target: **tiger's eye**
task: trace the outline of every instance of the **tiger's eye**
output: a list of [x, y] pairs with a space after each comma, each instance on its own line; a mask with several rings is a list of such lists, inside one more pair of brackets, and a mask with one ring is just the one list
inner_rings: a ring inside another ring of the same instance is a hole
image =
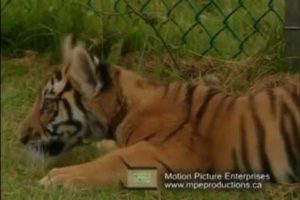
[[55, 110], [56, 103], [55, 99], [46, 99], [44, 100], [43, 109], [42, 107], [43, 112], [47, 112], [45, 113], [50, 114]]

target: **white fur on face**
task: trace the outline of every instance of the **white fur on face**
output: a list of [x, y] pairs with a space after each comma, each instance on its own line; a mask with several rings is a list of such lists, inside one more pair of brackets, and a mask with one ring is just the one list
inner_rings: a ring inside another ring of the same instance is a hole
[[[65, 148], [72, 146], [77, 143], [79, 138], [84, 136], [86, 132], [87, 128], [86, 122], [85, 115], [77, 106], [74, 97], [73, 99], [74, 91], [73, 90], [63, 91], [67, 83], [64, 79], [58, 81], [54, 76], [48, 82], [44, 88], [42, 94], [44, 99], [56, 99], [55, 103], [56, 103], [57, 114], [45, 125], [47, 130], [54, 134], [44, 134], [44, 137], [42, 137], [43, 142], [48, 142], [52, 140], [59, 140], [65, 144]], [[71, 115], [69, 115], [68, 110], [66, 110], [70, 108]], [[75, 124], [80, 124], [79, 128]], [[61, 96], [57, 96], [62, 92]], [[68, 105], [66, 108], [66, 102]], [[43, 102], [41, 102], [42, 107]]]

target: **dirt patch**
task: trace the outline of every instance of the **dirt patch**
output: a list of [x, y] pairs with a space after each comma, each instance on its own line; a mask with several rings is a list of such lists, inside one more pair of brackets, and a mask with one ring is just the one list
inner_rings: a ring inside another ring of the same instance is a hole
[[4, 68], [5, 76], [15, 76], [15, 75], [20, 73], [21, 74], [23, 79], [37, 79], [40, 81], [45, 81], [46, 78], [51, 74], [53, 70], [58, 68], [57, 66], [50, 64], [50, 62], [48, 58], [43, 58], [39, 56], [36, 52], [30, 51], [26, 51], [24, 56], [22, 57], [14, 58], [10, 58], [1, 56], [1, 62]]

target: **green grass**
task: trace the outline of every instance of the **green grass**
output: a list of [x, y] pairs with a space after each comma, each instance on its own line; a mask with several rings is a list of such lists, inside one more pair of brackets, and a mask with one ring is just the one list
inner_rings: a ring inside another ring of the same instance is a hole
[[[129, 1], [136, 10], [145, 14], [155, 26], [174, 53], [179, 55], [192, 54], [211, 56], [223, 59], [241, 59], [246, 57], [245, 53], [252, 55], [263, 52], [273, 55], [280, 56], [283, 48], [282, 33], [284, 10], [284, 0], [274, 0], [272, 5], [269, 0], [242, 0], [243, 6], [239, 7], [238, 0], [214, 0], [215, 3], [211, 3], [207, 0], [191, 1], [154, 0], [143, 6], [146, 1]], [[3, 52], [8, 55], [21, 55], [24, 49], [31, 49], [45, 53], [52, 52], [56, 58], [60, 53], [60, 41], [66, 34], [75, 33], [86, 39], [90, 39], [99, 44], [104, 52], [110, 51], [110, 61], [114, 61], [116, 57], [130, 52], [141, 51], [146, 55], [152, 53], [160, 54], [165, 51], [164, 46], [151, 27], [134, 14], [130, 12], [123, 0], [117, 1], [90, 1], [70, 0], [63, 1], [57, 0], [42, 1], [36, 0], [24, 0], [20, 1], [11, 1], [7, 4], [2, 4], [3, 11], [0, 16], [4, 19], [1, 24], [2, 32], [1, 43]]]
[[[74, 200], [79, 199], [112, 199], [121, 200], [125, 199], [136, 200], [152, 200], [156, 199], [189, 200], [204, 200], [214, 199], [218, 200], [233, 199], [243, 199], [247, 200], [264, 199], [298, 199], [300, 195], [294, 187], [270, 186], [263, 190], [251, 191], [196, 191], [190, 190], [168, 191], [164, 190], [152, 191], [101, 190], [81, 191], [73, 191], [61, 188], [43, 188], [38, 185], [38, 180], [44, 176], [52, 167], [70, 165], [87, 161], [99, 156], [99, 151], [93, 146], [79, 147], [63, 157], [59, 162], [47, 165], [43, 162], [38, 162], [27, 156], [24, 147], [19, 144], [18, 137], [18, 127], [33, 103], [36, 92], [46, 78], [47, 72], [56, 67], [48, 65], [50, 61], [33, 56], [16, 59], [1, 59], [2, 71], [1, 78], [2, 96], [1, 100], [2, 114], [2, 153], [1, 157], [2, 171], [2, 187], [1, 194], [4, 199], [9, 199], [14, 200], [23, 199], [70, 199]], [[264, 71], [254, 67], [239, 71], [227, 70], [232, 72], [220, 71], [219, 65], [212, 65], [209, 70], [209, 74], [219, 77], [223, 77], [222, 82], [228, 76], [235, 76], [235, 81], [228, 82], [226, 86], [228, 90], [237, 91], [243, 91], [259, 79], [275, 73], [270, 70], [272, 66], [265, 66]], [[165, 67], [161, 65], [156, 65], [161, 61], [145, 58], [142, 61], [138, 60], [135, 70], [140, 69], [139, 73], [157, 78], [161, 75], [163, 79], [169, 80], [184, 76]], [[202, 65], [198, 70], [200, 72], [206, 68], [206, 65]], [[162, 72], [153, 70], [158, 66], [163, 69]], [[191, 60], [185, 63], [190, 65], [195, 64]], [[232, 63], [234, 68], [239, 69], [239, 65]], [[242, 62], [240, 68], [246, 68]], [[144, 68], [138, 68], [138, 65], [144, 65]], [[277, 71], [277, 75], [285, 74]], [[169, 69], [169, 73], [163, 72], [167, 69]], [[241, 85], [237, 88], [234, 84]], [[186, 81], [194, 81], [191, 78]], [[273, 69], [278, 69], [274, 65]], [[236, 77], [236, 73], [241, 74]], [[256, 69], [256, 72], [250, 72]], [[130, 60], [129, 56], [125, 57]], [[135, 56], [131, 56], [133, 60]], [[248, 80], [244, 79], [248, 76]]]

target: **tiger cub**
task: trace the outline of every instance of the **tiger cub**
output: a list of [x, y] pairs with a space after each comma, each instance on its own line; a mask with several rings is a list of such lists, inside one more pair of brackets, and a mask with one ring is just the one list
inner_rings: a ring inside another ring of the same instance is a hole
[[161, 181], [165, 172], [209, 172], [220, 173], [227, 172], [250, 173], [261, 173], [268, 174], [272, 182], [299, 182], [300, 148], [300, 131], [299, 127], [300, 119], [300, 99], [299, 82], [265, 90], [252, 95], [236, 97], [212, 88], [201, 85], [193, 85], [182, 82], [174, 82], [164, 83], [144, 78], [133, 72], [117, 66], [110, 68], [101, 64], [97, 58], [91, 55], [83, 48], [77, 45], [71, 36], [66, 38], [64, 49], [64, 61], [62, 69], [54, 73], [37, 96], [31, 111], [23, 122], [20, 129], [20, 140], [34, 151], [44, 155], [57, 156], [75, 146], [87, 141], [94, 142], [112, 138], [117, 144], [117, 149], [95, 160], [82, 164], [54, 169], [39, 182], [44, 186], [53, 185], [61, 185], [82, 188], [99, 187], [122, 184], [126, 185], [127, 173], [128, 168], [137, 167], [156, 167]]

